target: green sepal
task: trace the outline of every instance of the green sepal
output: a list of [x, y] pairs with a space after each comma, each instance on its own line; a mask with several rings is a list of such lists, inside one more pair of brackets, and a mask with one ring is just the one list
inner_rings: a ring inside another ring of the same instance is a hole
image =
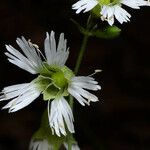
[[61, 71], [61, 67], [57, 65], [49, 65], [49, 64], [45, 62], [44, 61], [43, 66], [40, 71], [40, 75], [47, 77], [51, 77], [52, 75], [53, 74], [54, 74]]
[[96, 5], [90, 12], [91, 12], [93, 16], [99, 19], [100, 19], [101, 15], [100, 13], [101, 9], [100, 5]]
[[36, 82], [37, 87], [40, 91], [44, 91], [48, 86], [50, 86], [51, 83], [52, 85], [52, 81], [53, 82], [51, 78], [43, 76], [44, 75], [39, 75], [34, 81], [35, 84]]
[[58, 93], [60, 89], [61, 88], [57, 87], [58, 86], [54, 84], [52, 79], [51, 78], [40, 75], [34, 80], [34, 84], [35, 82], [37, 87], [40, 91], [42, 91], [43, 96], [43, 100], [48, 101], [46, 100], [54, 99]]
[[72, 145], [76, 145], [77, 143], [78, 142], [74, 139], [73, 134], [69, 133], [68, 133], [66, 137], [65, 142], [68, 146], [68, 150], [69, 148], [72, 149]]
[[53, 85], [48, 86], [42, 93], [43, 93], [43, 100], [48, 101], [46, 100], [56, 99], [54, 98], [58, 95], [59, 91], [59, 88], [58, 88], [52, 84]]
[[73, 76], [75, 76], [72, 70], [65, 66], [61, 68], [62, 72], [63, 72], [65, 77], [68, 81], [69, 82]]

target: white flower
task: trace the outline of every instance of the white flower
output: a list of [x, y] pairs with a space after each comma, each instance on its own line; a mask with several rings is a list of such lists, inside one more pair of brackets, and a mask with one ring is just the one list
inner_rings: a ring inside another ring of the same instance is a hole
[[29, 146], [29, 150], [53, 150], [53, 146], [50, 144], [49, 143], [46, 139], [42, 139], [44, 140], [34, 140], [36, 141], [32, 140], [31, 141]]
[[102, 21], [106, 20], [111, 25], [115, 24], [114, 23], [114, 18], [115, 18], [122, 24], [124, 22], [130, 21], [130, 19], [131, 15], [124, 9], [122, 8], [122, 4], [132, 8], [135, 9], [139, 9], [141, 5], [142, 6], [150, 6], [150, 2], [146, 0], [111, 0], [113, 1], [105, 0], [80, 0], [72, 6], [72, 9], [75, 9], [77, 14], [81, 12], [81, 11], [86, 12], [90, 11], [91, 10], [98, 5], [99, 5], [100, 13]]
[[90, 93], [84, 89], [93, 90], [98, 90], [101, 88], [96, 81], [91, 77], [81, 77], [83, 76], [76, 77], [73, 73], [69, 68], [64, 65], [68, 57], [69, 53], [68, 49], [66, 45], [67, 41], [64, 38], [64, 33], [60, 34], [58, 45], [56, 48], [56, 43], [53, 30], [50, 35], [47, 32], [46, 37], [44, 44], [45, 55], [39, 50], [37, 45], [33, 44], [29, 41], [26, 41], [24, 37], [20, 38], [17, 38], [17, 43], [21, 49], [23, 53], [20, 52], [11, 46], [6, 44], [7, 52], [5, 53], [7, 57], [8, 55], [8, 60], [15, 65], [27, 71], [32, 74], [36, 74], [39, 76], [33, 80], [29, 83], [18, 84], [6, 87], [1, 91], [0, 101], [11, 100], [7, 105], [2, 108], [5, 109], [9, 108], [9, 112], [14, 112], [19, 110], [25, 107], [35, 100], [42, 93], [44, 101], [48, 101], [48, 114], [49, 124], [54, 134], [54, 132], [59, 136], [66, 135], [66, 126], [70, 132], [74, 134], [74, 127], [73, 123], [74, 119], [73, 116], [72, 111], [65, 97], [70, 94], [78, 100], [82, 105], [89, 104], [90, 101], [98, 101], [98, 98], [94, 95]]
[[[29, 150], [54, 150], [54, 148], [52, 144], [50, 144], [50, 141], [49, 143], [47, 139], [42, 139], [40, 140], [31, 140], [29, 147]], [[73, 144], [72, 145], [72, 150], [80, 150], [79, 145], [78, 147], [77, 143]], [[66, 150], [68, 150], [68, 144], [64, 142], [63, 144]]]

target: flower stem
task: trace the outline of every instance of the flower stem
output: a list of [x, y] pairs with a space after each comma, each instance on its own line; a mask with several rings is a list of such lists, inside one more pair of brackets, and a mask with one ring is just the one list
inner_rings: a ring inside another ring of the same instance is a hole
[[79, 70], [83, 56], [84, 53], [86, 48], [89, 36], [88, 35], [84, 35], [83, 41], [81, 47], [80, 52], [79, 50], [79, 54], [76, 62], [74, 73], [75, 71], [75, 74], [77, 74]]
[[[80, 50], [78, 56], [75, 67], [74, 72], [76, 75], [78, 73], [81, 63], [83, 57], [87, 44], [89, 36], [88, 35], [84, 35], [84, 36]], [[69, 97], [70, 101], [69, 102], [70, 106], [72, 109], [73, 111], [73, 97], [71, 96]]]
[[[82, 43], [80, 50], [78, 54], [77, 61], [76, 62], [74, 72], [76, 76], [80, 68], [84, 53], [86, 49], [89, 37], [89, 35], [88, 34], [84, 34], [83, 40]], [[92, 20], [91, 18], [92, 18], [90, 15], [87, 21], [87, 28], [88, 30], [91, 26]], [[72, 109], [73, 112], [73, 107], [74, 103], [73, 98], [70, 94], [69, 101], [70, 106]], [[72, 143], [70, 141], [70, 137], [72, 136], [71, 132], [69, 135], [68, 146], [68, 150], [72, 150]]]
[[72, 150], [72, 144], [70, 142], [68, 145], [68, 150]]
[[[78, 55], [74, 71], [74, 72], [76, 76], [78, 72], [83, 58], [84, 53], [86, 49], [89, 37], [89, 35], [88, 34], [84, 34], [84, 35], [81, 47], [79, 52]], [[93, 22], [93, 19], [91, 15], [90, 15], [87, 20], [87, 24], [86, 28], [88, 31], [91, 27]], [[71, 95], [69, 98], [69, 103], [73, 111], [73, 98]]]

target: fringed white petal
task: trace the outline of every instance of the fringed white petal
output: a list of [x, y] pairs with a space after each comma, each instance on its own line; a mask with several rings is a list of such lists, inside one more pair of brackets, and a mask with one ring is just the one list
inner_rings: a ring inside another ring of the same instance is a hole
[[123, 22], [127, 22], [131, 20], [130, 19], [131, 15], [124, 9], [119, 6], [116, 5], [114, 9], [114, 14], [116, 19], [122, 24]]
[[8, 58], [9, 61], [15, 65], [33, 74], [39, 73], [38, 72], [42, 65], [42, 61], [40, 57], [37, 49], [31, 44], [29, 44], [23, 36], [21, 39], [19, 38], [18, 37], [16, 41], [19, 46], [23, 52], [23, 54], [21, 53], [10, 45], [6, 45], [6, 48], [8, 52], [5, 53]]
[[23, 83], [25, 84], [21, 84], [9, 86], [4, 88], [2, 92], [0, 97], [0, 101], [11, 100], [8, 104], [3, 107], [3, 109], [9, 109], [9, 112], [14, 112], [19, 110], [25, 107], [35, 100], [40, 94], [41, 92], [37, 90], [37, 89], [33, 83]]
[[104, 5], [102, 8], [101, 12], [100, 12], [102, 16], [102, 18], [101, 16], [102, 20], [104, 20], [108, 21], [108, 23], [112, 26], [114, 23], [114, 17], [122, 24], [124, 22], [130, 21], [130, 19], [129, 19], [131, 16], [127, 11], [122, 8], [120, 8], [122, 7], [118, 5], [110, 6]]
[[97, 91], [95, 90], [100, 90], [101, 88], [98, 84], [98, 82], [93, 79], [95, 78], [90, 77], [86, 77], [81, 76], [77, 77], [73, 77], [71, 80], [71, 82], [68, 88], [68, 92], [74, 97], [77, 99], [80, 104], [84, 106], [85, 104], [89, 105], [90, 101], [94, 102], [98, 101], [98, 98], [94, 95], [85, 90], [85, 89], [92, 90]]
[[150, 2], [147, 0], [121, 0], [121, 3], [125, 5], [134, 9], [140, 9], [140, 6], [150, 6]]
[[56, 43], [54, 33], [52, 30], [50, 35], [50, 37], [48, 33], [46, 33], [46, 38], [44, 44], [46, 58], [49, 65], [58, 65], [63, 66], [65, 63], [68, 57], [69, 53], [69, 52], [66, 45], [67, 44], [67, 40], [65, 38], [64, 40], [64, 35], [65, 34], [61, 33], [59, 39], [58, 46], [56, 49]]
[[49, 108], [48, 106], [48, 109], [51, 109], [47, 111], [50, 113], [48, 114], [49, 118], [49, 123], [52, 130], [53, 131], [59, 136], [61, 136], [61, 134], [65, 136], [66, 136], [65, 123], [68, 129], [71, 133], [74, 133], [74, 129], [73, 120], [74, 122], [72, 111], [69, 105], [66, 100], [62, 97], [58, 99], [54, 99], [51, 103], [51, 107]]
[[81, 12], [81, 11], [86, 12], [87, 12], [94, 8], [98, 3], [98, 1], [96, 0], [79, 0], [78, 2], [72, 5], [72, 9], [78, 10], [76, 12], [77, 14]]

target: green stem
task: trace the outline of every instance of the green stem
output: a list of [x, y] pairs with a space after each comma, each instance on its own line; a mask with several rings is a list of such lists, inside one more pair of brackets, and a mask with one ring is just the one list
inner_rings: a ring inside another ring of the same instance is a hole
[[[83, 41], [81, 47], [80, 51], [79, 52], [75, 67], [74, 71], [76, 75], [78, 73], [81, 63], [83, 57], [87, 44], [89, 36], [90, 35], [84, 35]], [[70, 98], [69, 103], [73, 111], [73, 98], [71, 95], [70, 97], [69, 100]]]
[[68, 150], [72, 150], [72, 143], [70, 141], [68, 144]]
[[68, 133], [68, 141], [67, 139], [68, 143], [67, 142], [68, 146], [68, 150], [72, 150], [72, 139], [71, 141], [72, 137], [72, 134], [70, 133]]
[[84, 35], [83, 41], [81, 47], [80, 52], [79, 50], [79, 54], [76, 62], [74, 73], [75, 71], [75, 74], [77, 74], [79, 70], [83, 56], [84, 53], [86, 48], [89, 36], [88, 35]]
[[[76, 76], [78, 72], [83, 58], [84, 53], [86, 49], [89, 37], [89, 35], [85, 34], [83, 39], [81, 47], [78, 55], [74, 71], [74, 72]], [[73, 134], [69, 133], [68, 138], [68, 150], [72, 150], [72, 143], [70, 139], [72, 135]], [[87, 21], [87, 28], [88, 30], [91, 26], [92, 20], [90, 15]], [[70, 106], [72, 109], [73, 112], [73, 105], [74, 103], [73, 98], [70, 94], [69, 101]]]
[[[83, 58], [84, 53], [87, 46], [88, 38], [89, 40], [89, 35], [88, 34], [84, 34], [84, 36], [80, 50], [78, 55], [75, 67], [74, 72], [76, 76], [78, 72], [81, 64], [81, 62]], [[92, 25], [92, 23], [93, 22], [92, 19], [93, 21], [92, 17], [91, 15], [90, 15], [87, 20], [87, 27], [86, 27], [88, 31], [91, 27]], [[69, 103], [73, 111], [73, 98], [71, 95], [69, 98]]]

